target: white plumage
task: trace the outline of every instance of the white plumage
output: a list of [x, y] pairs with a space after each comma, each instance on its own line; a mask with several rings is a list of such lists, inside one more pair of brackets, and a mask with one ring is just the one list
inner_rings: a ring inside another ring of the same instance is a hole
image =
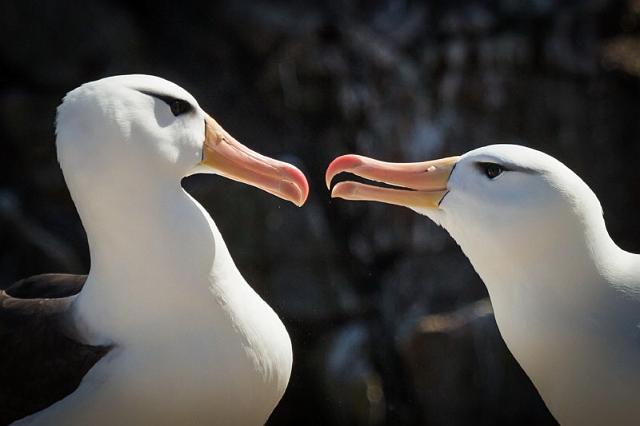
[[280, 319], [243, 279], [210, 215], [179, 184], [183, 177], [196, 172], [218, 173], [259, 187], [301, 205], [309, 191], [303, 175], [293, 166], [263, 157], [237, 143], [201, 110], [193, 96], [171, 82], [152, 76], [134, 75], [113, 77], [86, 84], [68, 94], [58, 111], [57, 130], [58, 155], [66, 180], [88, 236], [91, 255], [91, 270], [85, 285], [72, 306], [71, 325], [85, 343], [114, 345], [113, 349], [90, 370], [74, 393], [17, 424], [50, 425], [181, 425], [194, 424], [241, 425], [263, 425], [285, 391], [291, 371], [292, 357], [291, 341]]
[[640, 425], [640, 256], [626, 252], [614, 243], [607, 232], [600, 203], [588, 186], [566, 166], [546, 154], [520, 146], [495, 144], [472, 151], [460, 157], [421, 163], [391, 164], [351, 155], [337, 158], [327, 171], [328, 183], [338, 173], [345, 171], [414, 190], [384, 189], [347, 181], [335, 186], [332, 196], [356, 200], [375, 200], [409, 207], [427, 216], [445, 228], [461, 247], [487, 286], [500, 331], [508, 347], [531, 379], [554, 416], [562, 425]]

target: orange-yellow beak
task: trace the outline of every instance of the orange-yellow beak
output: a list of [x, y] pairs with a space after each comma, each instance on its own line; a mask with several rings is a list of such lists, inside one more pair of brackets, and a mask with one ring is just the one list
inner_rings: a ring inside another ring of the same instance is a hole
[[271, 194], [292, 202], [298, 206], [302, 206], [306, 200], [309, 189], [307, 181], [303, 173], [293, 165], [264, 156], [244, 146], [227, 133], [214, 119], [207, 115], [205, 119], [205, 139], [201, 164], [213, 169], [222, 176], [257, 187]]
[[396, 188], [374, 186], [352, 181], [346, 181], [336, 184], [331, 192], [331, 198], [342, 198], [348, 200], [359, 200], [374, 201], [413, 208], [437, 208], [447, 192], [447, 184], [452, 171], [459, 157], [451, 157], [430, 161], [411, 163], [394, 163], [384, 162], [362, 156], [349, 154], [337, 158], [328, 166], [325, 177], [327, 188], [330, 188], [331, 182], [336, 175], [343, 172], [348, 172], [370, 180], [394, 186]]

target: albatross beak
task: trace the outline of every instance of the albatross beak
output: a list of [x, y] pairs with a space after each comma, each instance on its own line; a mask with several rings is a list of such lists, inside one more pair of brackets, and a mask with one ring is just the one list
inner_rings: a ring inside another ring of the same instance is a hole
[[214, 119], [207, 115], [205, 119], [205, 137], [201, 165], [211, 168], [217, 173], [225, 177], [257, 187], [271, 194], [292, 202], [298, 206], [302, 206], [306, 200], [309, 189], [307, 181], [303, 173], [297, 168], [292, 165], [262, 155], [241, 144], [225, 131]]
[[358, 200], [375, 201], [413, 208], [437, 208], [447, 192], [447, 184], [452, 171], [459, 157], [451, 157], [430, 161], [411, 163], [394, 163], [384, 162], [361, 156], [351, 154], [338, 157], [328, 166], [325, 177], [327, 188], [330, 188], [331, 182], [336, 175], [343, 172], [348, 172], [370, 180], [394, 186], [396, 188], [374, 186], [352, 181], [346, 181], [336, 184], [331, 192], [331, 198], [342, 198], [348, 200]]

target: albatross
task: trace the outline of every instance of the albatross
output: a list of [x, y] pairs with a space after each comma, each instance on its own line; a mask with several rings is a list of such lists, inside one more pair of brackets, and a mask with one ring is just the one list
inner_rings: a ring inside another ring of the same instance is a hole
[[[373, 182], [342, 181], [333, 186], [331, 197], [349, 200], [368, 200], [408, 207], [441, 225], [456, 241], [486, 285], [500, 332], [509, 349], [532, 381], [552, 414], [562, 425], [640, 425], [640, 255], [628, 253], [617, 246], [607, 233], [600, 201], [585, 182], [561, 162], [539, 151], [516, 145], [491, 145], [471, 151], [461, 156], [414, 163], [388, 163], [357, 155], [347, 155], [336, 158], [327, 168], [326, 181], [328, 187], [336, 175], [345, 171]], [[382, 188], [372, 182], [389, 184]]]
[[89, 276], [50, 274], [26, 278], [0, 293], [0, 424], [17, 420], [16, 425], [263, 425], [285, 391], [292, 368], [292, 347], [287, 331], [277, 315], [240, 275], [211, 216], [180, 186], [183, 177], [196, 173], [213, 173], [252, 185], [300, 206], [305, 202], [309, 187], [303, 174], [294, 166], [261, 155], [240, 144], [203, 110], [187, 91], [164, 79], [146, 75], [122, 75], [87, 83], [68, 93], [57, 110], [57, 153], [64, 177], [87, 234], [91, 261]]

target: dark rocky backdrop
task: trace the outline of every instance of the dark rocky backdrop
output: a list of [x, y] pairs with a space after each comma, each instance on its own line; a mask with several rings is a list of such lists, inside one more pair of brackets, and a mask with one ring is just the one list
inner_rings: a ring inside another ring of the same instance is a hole
[[109, 75], [134, 72], [159, 75], [182, 85], [233, 135], [256, 150], [298, 164], [308, 176], [312, 190], [307, 204], [300, 210], [255, 189], [209, 175], [185, 179], [184, 186], [212, 213], [245, 277], [285, 320], [294, 344], [294, 373], [285, 396], [268, 425], [439, 425], [554, 424], [543, 403], [502, 342], [486, 298], [486, 290], [461, 251], [443, 230], [408, 210], [369, 203], [331, 202], [323, 181], [324, 169], [334, 157], [351, 151], [392, 161], [415, 161], [456, 154], [490, 143], [517, 143], [540, 149], [562, 160], [584, 178], [600, 197], [611, 234], [624, 249], [640, 252], [640, 90], [640, 0], [601, 0], [353, 1], [341, 0], [177, 2], [155, 1], [6, 1], [0, 5], [0, 287], [28, 275], [46, 272], [88, 272], [89, 262], [85, 235], [56, 161], [53, 126], [55, 109], [66, 92], [84, 82]]

